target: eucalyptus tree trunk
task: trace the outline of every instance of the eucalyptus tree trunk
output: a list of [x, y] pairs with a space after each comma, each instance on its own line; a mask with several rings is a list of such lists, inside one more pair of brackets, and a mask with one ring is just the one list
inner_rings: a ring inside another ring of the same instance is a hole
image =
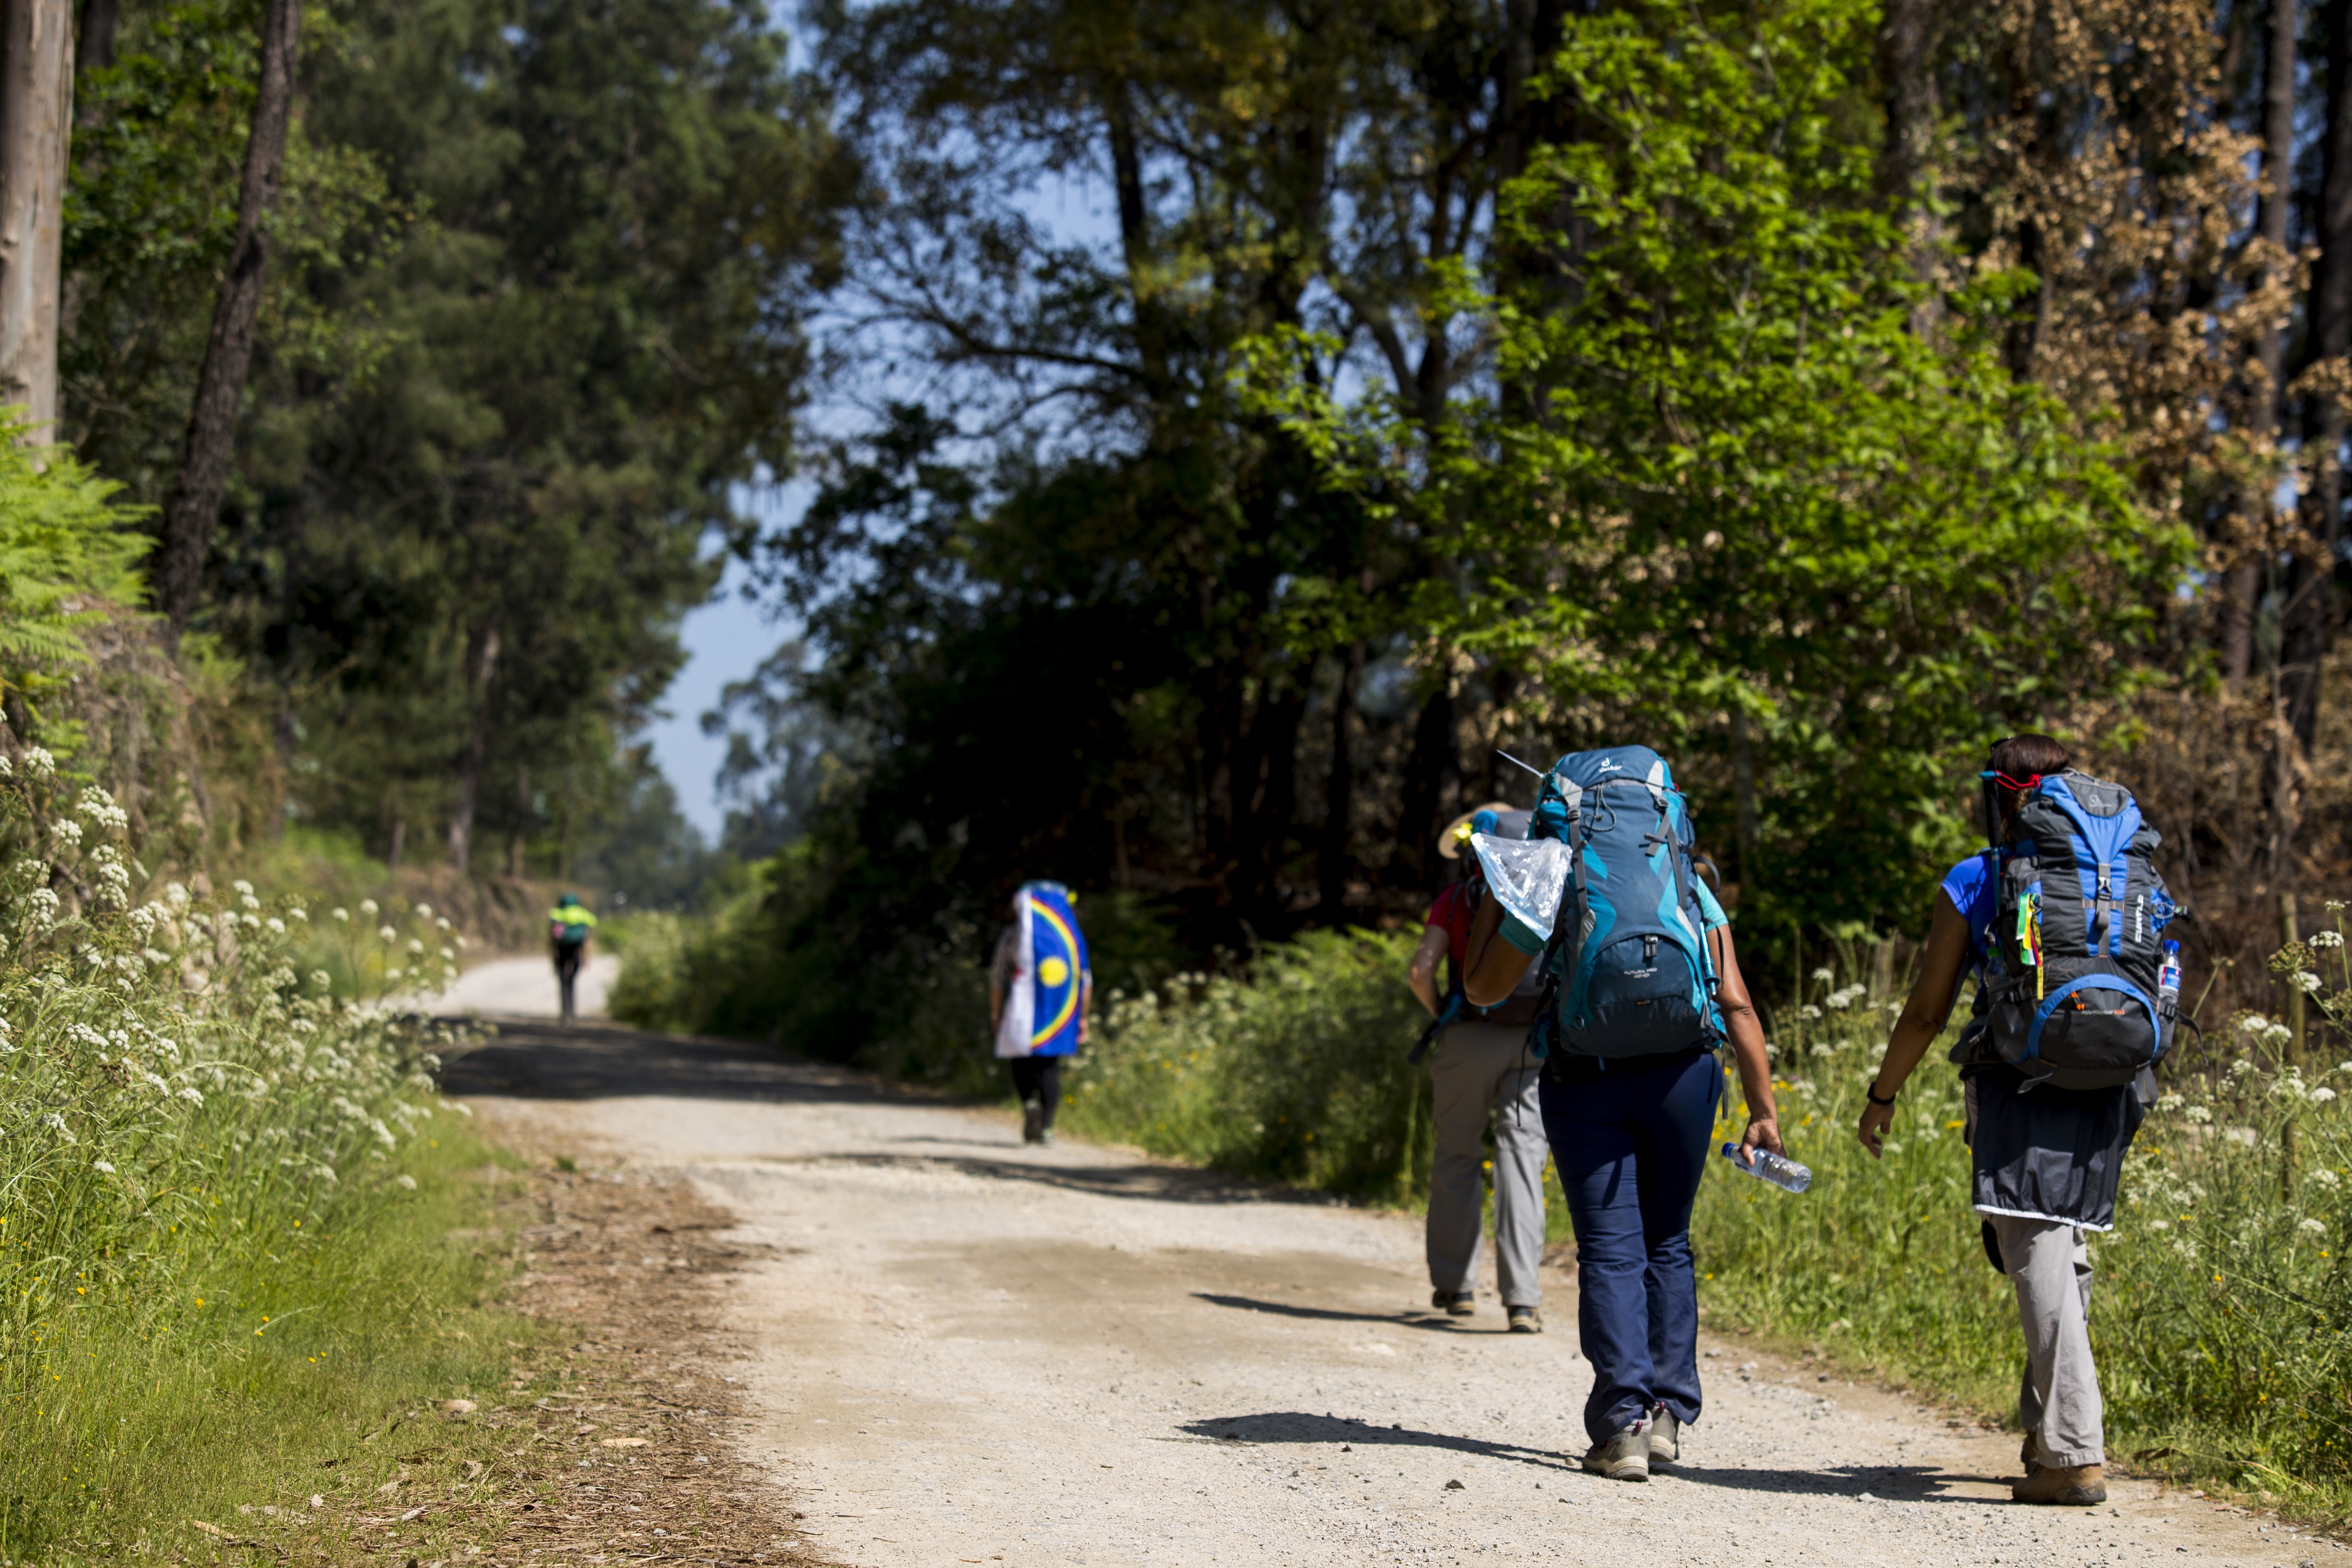
[[[2293, 204], [2294, 123], [2298, 12], [2297, 0], [2271, 0], [2266, 17], [2263, 83], [2263, 173], [2265, 188], [2257, 220], [2258, 236], [2278, 255], [2286, 253], [2288, 216]], [[2272, 553], [2281, 531], [2273, 496], [2246, 497], [2247, 510], [2265, 519], [2262, 534], [2245, 546], [2225, 578], [2221, 647], [2223, 674], [2232, 688], [2242, 685], [2252, 671], [2253, 622], [2263, 575], [2262, 563]], [[2258, 435], [2274, 440], [2284, 426], [2285, 332], [2275, 324], [2263, 334], [2257, 353], [2263, 384], [2259, 404], [2250, 412]]]
[[491, 619], [475, 629], [469, 637], [465, 673], [467, 702], [469, 713], [467, 740], [458, 760], [457, 796], [448, 826], [447, 842], [449, 863], [461, 874], [469, 870], [480, 784], [487, 758], [491, 693], [499, 653], [500, 638], [499, 624]]
[[[1943, 228], [1935, 202], [1937, 183], [1937, 146], [1939, 98], [1936, 71], [1942, 8], [1937, 0], [1888, 0], [1878, 40], [1880, 72], [1886, 89], [1887, 129], [1878, 165], [1881, 194], [1895, 203], [1906, 226], [1910, 267], [1921, 284], [1932, 281], [1942, 243]], [[1939, 313], [1933, 294], [1924, 296], [1913, 310], [1913, 329], [1923, 335], [1931, 331]]]
[[33, 426], [26, 438], [39, 446], [51, 442], [58, 401], [58, 348], [62, 227], [73, 89], [73, 13], [68, 0], [0, 0], [0, 403], [17, 406]]
[[268, 0], [262, 34], [258, 89], [241, 176], [237, 224], [192, 407], [181, 464], [164, 507], [162, 539], [154, 567], [155, 605], [167, 618], [170, 639], [175, 644], [196, 604], [233, 452], [236, 423], [248, 372], [270, 244], [268, 221], [278, 192], [292, 103], [301, 0]]

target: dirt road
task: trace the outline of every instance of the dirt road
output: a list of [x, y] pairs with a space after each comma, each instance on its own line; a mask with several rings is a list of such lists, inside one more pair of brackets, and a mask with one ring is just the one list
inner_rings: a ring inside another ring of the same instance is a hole
[[929, 1104], [842, 1071], [607, 1026], [512, 1026], [494, 1046], [453, 1066], [450, 1089], [538, 1147], [688, 1172], [741, 1221], [731, 1237], [773, 1252], [728, 1283], [732, 1323], [758, 1351], [741, 1370], [759, 1412], [742, 1440], [789, 1489], [811, 1550], [845, 1565], [1410, 1564], [1466, 1563], [1790, 1564], [2352, 1563], [2341, 1548], [2147, 1482], [2111, 1482], [2112, 1507], [2031, 1510], [2006, 1501], [2016, 1439], [1955, 1425], [1914, 1403], [1707, 1340], [1706, 1419], [1686, 1435], [1685, 1462], [1646, 1486], [1606, 1482], [1574, 1468], [1589, 1370], [1575, 1353], [1573, 1282], [1550, 1280], [1545, 1336], [1507, 1336], [1491, 1299], [1465, 1323], [1430, 1315], [1416, 1223], [1241, 1186], [1091, 1146], [1024, 1149], [1009, 1117]]

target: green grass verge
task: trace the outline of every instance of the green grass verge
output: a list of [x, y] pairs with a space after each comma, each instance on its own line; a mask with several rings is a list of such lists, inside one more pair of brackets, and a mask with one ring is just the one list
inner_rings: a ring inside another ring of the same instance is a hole
[[236, 1258], [174, 1310], [161, 1302], [68, 1308], [49, 1315], [20, 1353], [5, 1358], [7, 1382], [0, 1399], [0, 1552], [11, 1559], [68, 1564], [114, 1563], [152, 1552], [213, 1554], [224, 1545], [190, 1521], [236, 1533], [241, 1508], [273, 1507], [316, 1520], [312, 1548], [338, 1563], [367, 1555], [353, 1533], [354, 1505], [425, 1457], [454, 1477], [490, 1458], [491, 1433], [465, 1420], [415, 1415], [452, 1397], [488, 1402], [520, 1349], [561, 1332], [499, 1304], [509, 1200], [520, 1185], [518, 1168], [451, 1119], [403, 1150], [399, 1168], [418, 1184], [397, 1204], [373, 1206], [302, 1248]]

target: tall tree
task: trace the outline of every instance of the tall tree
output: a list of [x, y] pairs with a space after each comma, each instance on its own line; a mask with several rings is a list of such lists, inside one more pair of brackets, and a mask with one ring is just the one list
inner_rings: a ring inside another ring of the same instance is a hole
[[23, 438], [42, 444], [50, 440], [57, 414], [60, 275], [73, 93], [73, 12], [68, 0], [0, 0], [0, 403], [22, 407], [31, 426]]
[[301, 0], [267, 0], [260, 42], [257, 89], [241, 175], [236, 226], [190, 414], [179, 469], [163, 511], [163, 531], [153, 574], [153, 596], [174, 640], [184, 628], [199, 600], [204, 574], [227, 481], [252, 354], [271, 241], [268, 225], [278, 191], [292, 111]]

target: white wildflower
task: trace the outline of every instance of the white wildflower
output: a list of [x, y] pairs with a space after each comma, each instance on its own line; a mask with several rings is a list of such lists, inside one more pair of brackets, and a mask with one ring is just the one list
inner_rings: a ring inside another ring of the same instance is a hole
[[434, 912], [431, 906], [426, 903], [420, 902], [415, 906], [414, 913], [417, 919], [424, 920], [432, 918]]
[[205, 1102], [203, 1094], [192, 1085], [180, 1089], [177, 1092], [178, 1098], [188, 1101], [194, 1105], [200, 1107]]
[[314, 988], [324, 991], [331, 988], [332, 977], [329, 973], [323, 970], [315, 970], [310, 973], [309, 978]]
[[2163, 1111], [2176, 1111], [2181, 1110], [2187, 1103], [2185, 1097], [2177, 1092], [2166, 1092], [2160, 1096], [2157, 1103], [2157, 1110]]
[[412, 938], [407, 944], [407, 951], [413, 954], [421, 954], [425, 951], [424, 942], [420, 940]]
[[1816, 1042], [1808, 1048], [1808, 1056], [1818, 1058], [1824, 1058], [1834, 1055], [1834, 1047], [1826, 1042]]
[[2327, 1103], [2337, 1098], [2337, 1091], [2331, 1088], [2322, 1086], [2311, 1089], [2307, 1097], [2313, 1103]]
[[1808, 1019], [1818, 1019], [1822, 1016], [1822, 1011], [1820, 1006], [1809, 1004], [1801, 1007], [1800, 1012], [1801, 1017]]
[[253, 884], [243, 879], [232, 879], [231, 886], [232, 889], [242, 897], [252, 897], [255, 891]]
[[33, 889], [26, 899], [26, 921], [37, 931], [46, 931], [55, 923], [61, 901], [54, 891], [45, 887]]
[[437, 950], [439, 957], [446, 961], [454, 961], [456, 956], [455, 952], [450, 947], [444, 945]]
[[434, 922], [436, 930], [446, 934], [451, 929], [451, 922], [445, 917], [438, 917]]
[[0, 756], [0, 777], [13, 776], [14, 771], [13, 763], [5, 756]]
[[307, 923], [310, 918], [306, 909], [299, 905], [289, 907], [286, 911], [286, 919]]
[[417, 1184], [413, 1176], [404, 1173], [394, 1176], [394, 1184], [407, 1191], [414, 1191], [417, 1189]]
[[2298, 1223], [2298, 1230], [2306, 1233], [2324, 1236], [2327, 1230], [2326, 1225], [2322, 1221], [2315, 1218], [2305, 1218]]
[[99, 1173], [110, 1175], [116, 1173], [116, 1167], [110, 1163], [102, 1160], [93, 1161], [91, 1168]]
[[456, 947], [461, 951], [465, 950], [468, 945], [466, 938], [461, 935], [457, 935], [453, 938]]
[[2342, 1179], [2336, 1170], [2323, 1166], [2311, 1169], [2305, 1178], [2325, 1190], [2332, 1192], [2337, 1188]]
[[2157, 1231], [2162, 1231], [2170, 1229], [2169, 1222], [2160, 1219], [2156, 1219], [2148, 1222], [2148, 1228]]
[[379, 928], [377, 933], [380, 939], [387, 943], [394, 942], [397, 939], [397, 932], [391, 925], [385, 925]]
[[338, 921], [348, 922], [351, 917], [348, 910], [339, 906], [333, 908], [331, 911], [331, 917]]
[[175, 910], [184, 910], [192, 899], [188, 889], [180, 882], [173, 881], [166, 884], [165, 894], [166, 901]]
[[363, 915], [372, 918], [379, 911], [379, 906], [375, 900], [371, 899], [362, 900], [359, 907]]
[[2202, 1104], [2196, 1104], [2189, 1107], [2184, 1113], [2185, 1119], [2192, 1122], [2202, 1123], [2209, 1123], [2212, 1121], [2213, 1113], [2210, 1107]]
[[2341, 948], [2344, 944], [2344, 936], [2339, 931], [2327, 930], [2314, 933], [2308, 940], [2309, 945], [2316, 949], [2331, 949]]
[[169, 1094], [169, 1085], [162, 1077], [151, 1071], [142, 1070], [139, 1075], [141, 1079], [159, 1093]]
[[369, 1123], [370, 1131], [378, 1142], [386, 1148], [395, 1147], [396, 1142], [394, 1136], [381, 1118], [371, 1118]]
[[69, 1127], [62, 1115], [55, 1112], [44, 1114], [41, 1120], [41, 1124], [55, 1131], [68, 1143], [74, 1142]]
[[263, 922], [264, 926], [275, 934], [284, 934], [287, 929], [283, 921], [279, 919], [272, 917]]
[[82, 829], [79, 824], [70, 819], [60, 819], [53, 824], [51, 829], [53, 839], [62, 846], [69, 847], [79, 847], [82, 838]]
[[38, 779], [49, 777], [55, 771], [55, 758], [46, 748], [34, 746], [27, 749], [24, 755], [26, 770], [30, 776]]
[[2324, 983], [2319, 975], [2308, 971], [2299, 971], [2292, 978], [2292, 984], [2307, 994], [2315, 994], [2323, 989]]
[[1834, 972], [1827, 967], [1820, 967], [1811, 972], [1811, 980], [1824, 984], [1833, 984], [1835, 979]]

